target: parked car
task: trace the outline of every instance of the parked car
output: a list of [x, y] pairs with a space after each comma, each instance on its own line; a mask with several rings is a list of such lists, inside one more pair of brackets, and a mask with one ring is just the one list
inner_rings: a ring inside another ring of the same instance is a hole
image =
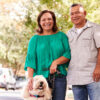
[[0, 88], [5, 88], [7, 90], [11, 88], [11, 89], [15, 90], [16, 88], [16, 79], [15, 81], [13, 70], [10, 68], [0, 68]]
[[26, 82], [27, 81], [25, 76], [17, 76], [16, 79], [16, 89], [20, 89], [24, 87], [22, 86], [25, 86]]

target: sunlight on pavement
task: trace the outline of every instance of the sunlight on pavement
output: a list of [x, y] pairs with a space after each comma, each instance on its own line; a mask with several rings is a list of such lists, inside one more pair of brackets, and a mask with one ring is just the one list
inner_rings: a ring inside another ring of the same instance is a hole
[[73, 97], [73, 95], [72, 90], [67, 90], [66, 96], [66, 100], [74, 100]]
[[5, 91], [4, 89], [0, 89], [0, 96], [8, 96], [17, 97], [21, 97], [21, 91], [23, 90], [9, 90]]
[[[22, 90], [23, 89], [15, 90], [11, 90], [5, 91], [5, 89], [0, 89], [0, 97], [2, 96], [6, 97], [4, 96], [11, 97], [17, 97], [15, 98], [19, 97], [20, 99], [21, 100], [22, 100], [22, 94], [21, 96]], [[73, 97], [73, 95], [72, 90], [67, 90], [66, 97], [66, 99], [64, 100], [74, 100]], [[0, 99], [0, 100], [1, 100], [2, 99]], [[10, 100], [10, 99], [9, 98], [9, 100]]]

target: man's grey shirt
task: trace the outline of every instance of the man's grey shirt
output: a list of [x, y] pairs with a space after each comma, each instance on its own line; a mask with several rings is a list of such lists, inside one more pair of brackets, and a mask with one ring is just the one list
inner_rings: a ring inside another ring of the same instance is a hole
[[73, 85], [83, 85], [88, 84], [93, 82], [93, 72], [96, 66], [97, 59], [98, 53], [97, 47], [98, 48], [100, 48], [100, 25], [87, 21], [87, 22], [84, 27], [81, 33], [79, 35], [77, 32], [75, 27], [74, 27], [70, 30], [68, 31], [67, 35], [68, 37], [71, 50], [71, 59], [68, 69], [68, 73], [67, 77], [68, 81], [68, 84]]

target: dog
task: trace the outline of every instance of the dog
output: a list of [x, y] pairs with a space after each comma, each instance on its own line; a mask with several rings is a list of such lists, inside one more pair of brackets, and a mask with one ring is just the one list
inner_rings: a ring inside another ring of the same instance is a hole
[[41, 75], [36, 75], [33, 79], [33, 89], [28, 91], [27, 84], [24, 88], [23, 93], [24, 100], [52, 100], [52, 97], [51, 92], [52, 92], [50, 88], [49, 87], [47, 80]]

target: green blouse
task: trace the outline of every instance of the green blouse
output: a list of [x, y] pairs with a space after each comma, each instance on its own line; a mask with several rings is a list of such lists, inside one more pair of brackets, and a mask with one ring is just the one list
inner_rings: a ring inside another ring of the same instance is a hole
[[[34, 73], [33, 76], [38, 75], [42, 75], [46, 78], [48, 78], [48, 77], [50, 73], [49, 68], [50, 70], [50, 66], [54, 60], [62, 56], [63, 56], [69, 59], [71, 58], [70, 51], [70, 49], [67, 36], [62, 32], [60, 31], [55, 34], [49, 35], [45, 35], [39, 36], [41, 35], [35, 35], [31, 38], [29, 42], [27, 54], [26, 58], [25, 65], [24, 69], [27, 71], [27, 67], [33, 68], [34, 69]], [[67, 62], [67, 63], [59, 65], [57, 66], [59, 67], [57, 67], [61, 74], [66, 75], [67, 75], [67, 73], [66, 69], [68, 66], [69, 62]]]

